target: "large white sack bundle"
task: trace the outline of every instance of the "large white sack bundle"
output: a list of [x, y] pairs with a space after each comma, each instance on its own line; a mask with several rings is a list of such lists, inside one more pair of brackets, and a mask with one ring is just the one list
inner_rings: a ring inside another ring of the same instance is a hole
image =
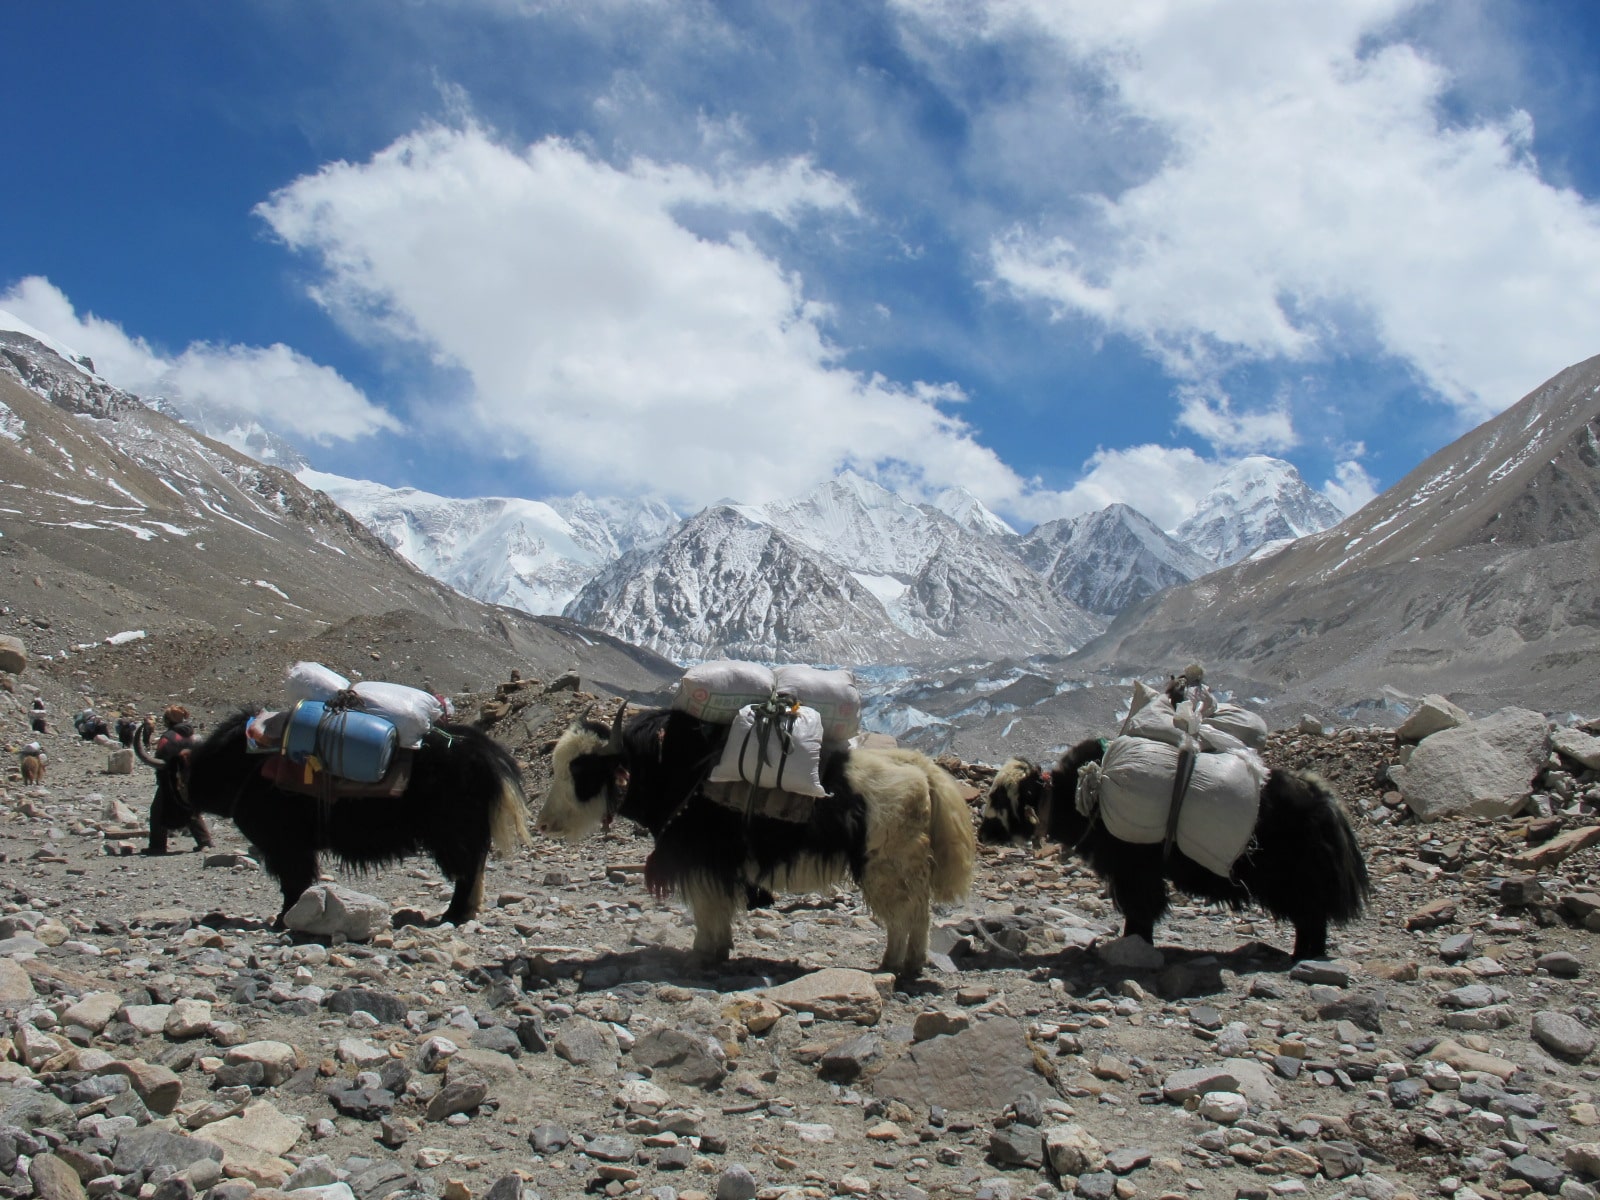
[[678, 683], [671, 707], [698, 719], [717, 724], [729, 724], [744, 706], [765, 701], [771, 696], [775, 685], [772, 671], [764, 665], [734, 660], [711, 660], [690, 668]]
[[[1124, 722], [1121, 733], [1128, 736], [1150, 739], [1181, 748], [1193, 711], [1188, 699], [1176, 707], [1166, 694], [1144, 689], [1142, 684], [1136, 684], [1135, 707]], [[1265, 722], [1235, 705], [1217, 705], [1207, 692], [1201, 704], [1200, 749], [1210, 752], [1224, 752], [1258, 748], [1265, 743]], [[1248, 722], [1241, 723], [1231, 716], [1227, 722], [1216, 719], [1224, 708], [1254, 719], [1261, 727], [1260, 744], [1253, 744], [1240, 737], [1236, 731], [1242, 725], [1249, 732]]]
[[1266, 721], [1259, 715], [1238, 705], [1230, 703], [1220, 703], [1215, 712], [1207, 719], [1208, 723], [1237, 739], [1248, 748], [1259, 751], [1265, 748], [1269, 732]]
[[861, 696], [851, 672], [846, 669], [823, 669], [805, 665], [787, 664], [776, 668], [773, 673], [777, 690], [792, 692], [802, 704], [816, 710], [821, 718], [824, 742], [830, 744], [846, 743], [860, 731]]
[[735, 715], [720, 761], [708, 777], [712, 783], [746, 782], [758, 787], [777, 788], [794, 794], [820, 797], [828, 794], [819, 780], [822, 740], [822, 721], [816, 710], [800, 705], [790, 731], [790, 744], [787, 749], [781, 744], [777, 731], [770, 729], [764, 747], [756, 731], [756, 705], [746, 705]]
[[410, 686], [378, 681], [361, 681], [352, 689], [362, 698], [364, 710], [386, 718], [396, 726], [399, 748], [414, 749], [418, 747], [429, 728], [443, 716], [443, 709], [437, 697], [425, 691]]
[[290, 704], [300, 700], [312, 700], [327, 701], [337, 693], [350, 687], [349, 680], [334, 670], [316, 662], [303, 661], [292, 664], [287, 673], [285, 691]]
[[338, 692], [352, 690], [361, 697], [363, 710], [383, 717], [395, 725], [400, 748], [416, 749], [431, 726], [443, 716], [443, 709], [437, 697], [423, 690], [403, 685], [379, 681], [362, 681], [352, 686], [344, 676], [320, 663], [301, 661], [288, 668], [285, 690], [292, 708], [294, 701], [305, 700], [329, 701]]
[[[1180, 811], [1175, 843], [1180, 850], [1199, 865], [1225, 878], [1252, 837], [1267, 769], [1259, 756], [1248, 750], [1198, 754]], [[1168, 744], [1142, 737], [1120, 736], [1109, 743], [1101, 762], [1081, 768], [1075, 801], [1080, 812], [1088, 816], [1098, 806], [1100, 820], [1114, 837], [1135, 844], [1161, 843], [1165, 839], [1179, 752]]]

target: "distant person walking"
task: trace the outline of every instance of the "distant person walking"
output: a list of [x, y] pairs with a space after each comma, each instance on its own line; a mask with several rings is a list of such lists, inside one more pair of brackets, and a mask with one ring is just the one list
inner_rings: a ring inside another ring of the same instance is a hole
[[47, 708], [42, 698], [36, 697], [33, 701], [31, 711], [31, 728], [34, 733], [48, 734]]

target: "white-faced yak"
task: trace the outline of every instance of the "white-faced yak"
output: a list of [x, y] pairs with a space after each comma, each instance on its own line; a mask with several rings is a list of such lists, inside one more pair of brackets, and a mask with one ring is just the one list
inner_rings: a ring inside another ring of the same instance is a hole
[[175, 823], [186, 813], [208, 813], [231, 819], [260, 855], [262, 868], [280, 884], [284, 904], [273, 924], [281, 928], [284, 914], [319, 876], [319, 853], [328, 852], [345, 867], [360, 870], [387, 867], [426, 852], [454, 885], [453, 896], [440, 921], [460, 924], [474, 916], [482, 905], [485, 863], [490, 852], [508, 853], [529, 842], [526, 801], [516, 761], [488, 735], [473, 727], [451, 724], [432, 728], [412, 755], [404, 790], [393, 796], [340, 796], [330, 799], [282, 789], [261, 774], [264, 762], [277, 756], [249, 753], [244, 729], [254, 714], [241, 711], [165, 763], [150, 759], [178, 802], [167, 818]]
[[888, 933], [881, 967], [903, 981], [915, 978], [925, 966], [932, 904], [958, 901], [970, 888], [976, 847], [970, 812], [955, 779], [919, 752], [895, 748], [842, 750], [824, 764], [821, 779], [828, 795], [806, 800], [799, 819], [739, 811], [708, 796], [706, 780], [728, 730], [676, 710], [646, 710], [626, 719], [621, 706], [611, 727], [582, 717], [563, 734], [553, 751], [553, 780], [539, 816], [538, 829], [554, 837], [576, 841], [621, 815], [645, 827], [655, 840], [646, 865], [646, 885], [660, 899], [675, 894], [689, 904], [695, 925], [694, 956], [703, 963], [723, 961], [731, 954], [733, 921], [753, 892], [814, 893], [848, 877], [859, 885], [866, 903]]
[[986, 800], [978, 837], [987, 844], [1029, 843], [1045, 836], [1080, 856], [1109, 888], [1111, 898], [1125, 919], [1125, 933], [1153, 941], [1155, 926], [1168, 910], [1167, 881], [1182, 892], [1241, 911], [1253, 905], [1295, 927], [1294, 959], [1324, 958], [1329, 925], [1343, 925], [1360, 916], [1370, 889], [1367, 869], [1350, 823], [1334, 794], [1316, 777], [1276, 768], [1267, 773], [1248, 843], [1225, 876], [1198, 864], [1175, 845], [1127, 842], [1111, 835], [1097, 811], [1084, 817], [1075, 802], [1080, 769], [1103, 758], [1107, 742], [1090, 738], [1067, 750], [1052, 773], [1017, 757], [1007, 762], [996, 776]]

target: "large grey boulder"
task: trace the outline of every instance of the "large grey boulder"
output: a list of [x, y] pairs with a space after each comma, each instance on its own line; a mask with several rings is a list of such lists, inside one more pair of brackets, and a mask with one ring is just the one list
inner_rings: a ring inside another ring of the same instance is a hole
[[1520, 811], [1533, 789], [1533, 782], [1546, 763], [1549, 747], [1547, 722], [1542, 714], [1524, 709], [1506, 707], [1487, 717], [1432, 734], [1421, 742], [1405, 765], [1391, 770], [1405, 802], [1421, 821], [1430, 821], [1453, 815], [1504, 816]]
[[24, 643], [19, 639], [10, 635], [0, 635], [0, 672], [19, 674], [26, 670], [28, 659]]
[[392, 925], [389, 905], [380, 898], [330, 883], [309, 886], [284, 915], [284, 924], [290, 929], [323, 936], [342, 935], [350, 941], [363, 942]]
[[1403, 741], [1420, 741], [1432, 735], [1471, 722], [1470, 714], [1441, 695], [1430, 694], [1422, 700], [1416, 710], [1409, 714], [1396, 730], [1396, 736]]

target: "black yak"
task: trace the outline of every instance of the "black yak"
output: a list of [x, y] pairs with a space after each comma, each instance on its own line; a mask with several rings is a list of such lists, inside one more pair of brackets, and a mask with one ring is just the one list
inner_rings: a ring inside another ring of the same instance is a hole
[[1080, 769], [1105, 757], [1106, 741], [1089, 738], [1066, 751], [1052, 774], [1018, 757], [1007, 762], [996, 776], [986, 800], [978, 837], [987, 844], [1026, 843], [1045, 836], [1077, 853], [1108, 886], [1113, 903], [1125, 918], [1125, 935], [1138, 935], [1153, 943], [1154, 927], [1168, 909], [1167, 881], [1184, 893], [1241, 910], [1254, 905], [1295, 927], [1294, 959], [1320, 959], [1326, 955], [1328, 925], [1344, 925], [1360, 916], [1370, 889], [1366, 865], [1348, 819], [1333, 793], [1317, 777], [1274, 768], [1266, 776], [1249, 842], [1225, 877], [1203, 867], [1174, 845], [1168, 854], [1161, 842], [1133, 843], [1111, 836], [1097, 811], [1086, 818], [1075, 803]]
[[284, 914], [319, 876], [318, 854], [326, 850], [347, 868], [368, 869], [390, 866], [412, 855], [427, 853], [454, 885], [452, 900], [439, 920], [459, 924], [475, 916], [482, 904], [485, 862], [491, 850], [505, 853], [527, 843], [526, 801], [517, 764], [508, 752], [477, 728], [452, 724], [433, 728], [411, 756], [409, 781], [400, 795], [339, 797], [331, 800], [281, 789], [262, 775], [262, 765], [274, 757], [248, 753], [244, 729], [254, 714], [243, 711], [223, 721], [215, 731], [163, 766], [185, 810], [230, 818], [255, 847], [264, 870], [280, 883], [284, 903], [273, 925], [282, 927]]
[[689, 903], [695, 926], [693, 953], [700, 961], [717, 962], [730, 957], [733, 921], [753, 892], [813, 892], [849, 877], [859, 885], [868, 906], [886, 928], [888, 940], [881, 968], [909, 981], [925, 967], [932, 904], [961, 899], [970, 887], [976, 848], [970, 812], [955, 779], [919, 752], [895, 748], [842, 750], [825, 763], [820, 778], [829, 795], [805, 801], [797, 819], [741, 811], [713, 799], [705, 780], [721, 749], [728, 726], [708, 723], [676, 710], [645, 710], [624, 721], [623, 705], [611, 727], [582, 717], [561, 736], [553, 752], [553, 780], [537, 822], [540, 832], [575, 841], [621, 815], [647, 828], [655, 842], [646, 866], [646, 885], [660, 898], [675, 893]]

